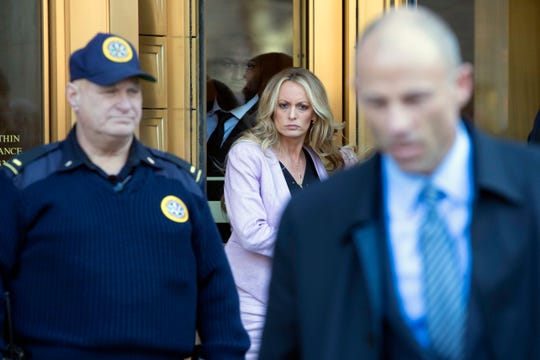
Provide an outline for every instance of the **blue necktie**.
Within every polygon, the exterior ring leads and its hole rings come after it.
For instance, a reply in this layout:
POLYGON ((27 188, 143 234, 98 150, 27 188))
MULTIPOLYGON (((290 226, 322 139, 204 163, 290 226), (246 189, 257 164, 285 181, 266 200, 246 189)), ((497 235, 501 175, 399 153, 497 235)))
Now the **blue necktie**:
POLYGON ((457 360, 463 358, 464 348, 464 338, 466 313, 463 295, 463 283, 458 264, 455 242, 450 235, 443 219, 437 211, 437 203, 445 195, 428 184, 422 191, 420 196, 425 208, 425 215, 419 229, 419 241, 423 262, 423 281, 427 326, 430 337, 432 348, 439 359, 457 360))

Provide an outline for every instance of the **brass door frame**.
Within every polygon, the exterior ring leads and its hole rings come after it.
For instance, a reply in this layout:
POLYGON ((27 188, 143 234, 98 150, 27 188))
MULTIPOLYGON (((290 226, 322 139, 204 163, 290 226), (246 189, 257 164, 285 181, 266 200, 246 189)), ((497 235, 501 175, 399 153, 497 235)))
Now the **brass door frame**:
POLYGON ((341 121, 345 123, 344 135, 346 144, 355 145, 360 154, 369 153, 373 145, 373 141, 364 119, 357 108, 354 86, 355 62, 355 45, 357 36, 371 20, 393 6, 407 6, 416 0, 382 0, 378 1, 366 0, 361 0, 341 2, 329 2, 310 0, 301 1, 307 9, 306 30, 307 44, 306 55, 307 59, 302 64, 315 73, 323 82, 327 90, 332 110, 337 121, 341 121))
POLYGON ((43 139, 45 143, 49 143, 51 140, 51 124, 50 109, 51 97, 49 83, 50 85, 50 56, 49 52, 50 48, 49 37, 49 0, 41 0, 42 18, 42 61, 43 87, 42 91, 43 97, 43 112, 42 116, 43 126, 43 139))

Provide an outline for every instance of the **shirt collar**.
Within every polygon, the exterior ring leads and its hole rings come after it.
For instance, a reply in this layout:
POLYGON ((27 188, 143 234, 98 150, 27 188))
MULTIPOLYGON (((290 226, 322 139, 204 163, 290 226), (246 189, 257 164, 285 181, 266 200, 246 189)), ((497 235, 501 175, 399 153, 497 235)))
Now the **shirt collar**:
POLYGON ((230 111, 230 113, 236 117, 237 119, 241 119, 257 102, 259 98, 258 94, 257 94, 247 102, 244 104, 230 111))
POLYGON ((91 162, 80 146, 77 140, 76 135, 76 131, 77 125, 75 125, 70 131, 68 135, 63 143, 63 157, 62 161, 64 169, 65 170, 73 169, 85 165, 90 168, 94 169, 96 167, 91 162))
POLYGON ((215 100, 214 99, 212 108, 209 111, 208 109, 208 114, 211 115, 215 114, 216 112, 222 110, 220 111, 225 111, 220 107, 218 102, 215 100))
POLYGON ((460 121, 457 125, 456 130, 456 139, 449 152, 443 160, 432 176, 432 183, 439 189, 445 193, 447 197, 458 202, 463 203, 467 202, 471 199, 472 193, 472 163, 471 140, 465 128, 464 124, 460 121))
POLYGON ((401 170, 395 161, 387 154, 382 154, 382 164, 385 192, 390 199, 395 203, 405 205, 404 211, 409 212, 418 204, 418 196, 427 181, 431 181, 433 185, 445 193, 446 197, 453 201, 462 202, 470 202, 472 194, 472 178, 471 141, 462 122, 460 120, 456 126, 456 138, 448 153, 441 163, 435 170, 431 176, 427 176, 408 173, 401 170), (403 191, 403 189, 411 189, 408 191, 403 191))
MULTIPOLYGON (((94 170, 99 169, 96 165, 92 163, 78 142, 76 135, 76 124, 71 130, 63 143, 63 157, 62 162, 63 166, 63 170, 67 170, 76 168, 80 166, 85 166, 94 170)), ((130 169, 136 166, 141 162, 153 167, 160 167, 157 166, 153 156, 145 146, 134 136, 129 152, 128 158, 124 168, 128 167, 130 169)))

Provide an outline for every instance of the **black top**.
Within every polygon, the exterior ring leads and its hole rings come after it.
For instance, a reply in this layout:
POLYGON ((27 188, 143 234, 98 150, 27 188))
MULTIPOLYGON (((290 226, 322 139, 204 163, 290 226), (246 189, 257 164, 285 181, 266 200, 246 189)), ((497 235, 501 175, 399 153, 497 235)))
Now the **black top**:
POLYGON ((304 148, 303 150, 306 160, 306 165, 303 184, 299 185, 295 180, 291 173, 287 169, 284 164, 280 162, 281 167, 286 181, 291 194, 304 189, 308 187, 312 184, 316 183, 320 181, 320 179, 317 173, 315 166, 311 157, 307 151, 304 148))

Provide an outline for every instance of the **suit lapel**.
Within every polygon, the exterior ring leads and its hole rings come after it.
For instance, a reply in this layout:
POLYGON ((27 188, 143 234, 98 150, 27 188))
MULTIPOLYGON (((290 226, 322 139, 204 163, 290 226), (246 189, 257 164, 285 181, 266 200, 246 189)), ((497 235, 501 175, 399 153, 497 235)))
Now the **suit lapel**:
POLYGON ((225 152, 229 152, 228 151, 232 145, 232 143, 238 139, 247 128, 246 127, 244 122, 240 120, 238 122, 232 130, 228 137, 225 140, 221 146, 221 149, 226 149, 225 152))
MULTIPOLYGON (((511 254, 516 250, 515 246, 520 242, 513 242, 516 229, 511 229, 502 222, 493 221, 497 218, 503 218, 511 223, 519 222, 519 216, 516 211, 506 213, 508 206, 526 201, 519 192, 519 188, 512 179, 512 175, 503 164, 506 157, 505 151, 495 141, 473 129, 469 128, 473 145, 473 161, 474 197, 470 233, 471 272, 470 277, 467 332, 467 348, 469 355, 477 350, 486 346, 484 341, 491 342, 495 338, 490 335, 491 328, 490 323, 501 314, 489 313, 492 303, 499 297, 492 294, 501 288, 503 280, 515 266, 517 261, 511 254), (512 220, 510 216, 516 216, 516 221, 512 220), (505 267, 499 267, 502 262, 505 267)), ((496 349, 498 344, 492 342, 487 346, 492 350, 496 349)))
MULTIPOLYGON (((382 342, 382 331, 383 281, 383 267, 382 263, 385 237, 381 219, 382 213, 382 185, 380 167, 380 158, 378 154, 363 163, 357 177, 351 177, 351 184, 343 188, 358 190, 347 198, 352 202, 344 206, 350 210, 346 212, 350 217, 347 221, 350 225, 348 232, 344 237, 347 241, 351 241, 356 253, 354 260, 358 264, 351 264, 351 272, 356 265, 360 272, 360 277, 355 277, 352 281, 363 281, 368 295, 368 303, 371 322, 369 325, 375 341, 379 346, 382 342)), ((353 285, 353 289, 360 288, 353 285)))
POLYGON ((354 242, 368 291, 369 297, 369 301, 373 315, 373 329, 377 339, 381 339, 381 326, 383 298, 383 285, 382 268, 379 244, 380 238, 377 232, 377 228, 374 223, 370 223, 353 231, 352 237, 354 242))
POLYGON ((244 131, 249 129, 253 127, 255 123, 258 106, 258 102, 250 108, 238 122, 232 130, 228 137, 227 137, 220 148, 225 149, 225 156, 228 151, 232 145, 232 143, 238 139, 242 135, 244 131))

